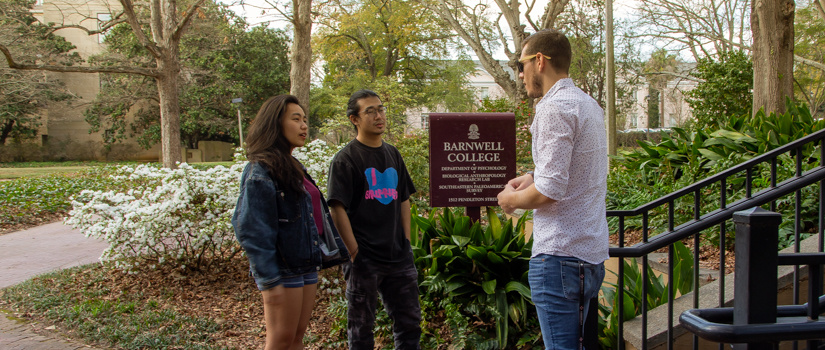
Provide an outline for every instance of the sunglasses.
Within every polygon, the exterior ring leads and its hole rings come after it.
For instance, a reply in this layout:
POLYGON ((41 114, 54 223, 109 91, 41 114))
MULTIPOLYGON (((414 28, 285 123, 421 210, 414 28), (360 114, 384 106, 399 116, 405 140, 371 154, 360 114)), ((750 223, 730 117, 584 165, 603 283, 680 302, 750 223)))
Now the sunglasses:
MULTIPOLYGON (((523 73, 524 69, 524 63, 529 61, 537 57, 540 53, 530 55, 520 59, 517 62, 517 69, 518 73, 523 73)), ((543 55, 542 57, 546 58, 546 59, 550 60, 551 58, 543 55)))

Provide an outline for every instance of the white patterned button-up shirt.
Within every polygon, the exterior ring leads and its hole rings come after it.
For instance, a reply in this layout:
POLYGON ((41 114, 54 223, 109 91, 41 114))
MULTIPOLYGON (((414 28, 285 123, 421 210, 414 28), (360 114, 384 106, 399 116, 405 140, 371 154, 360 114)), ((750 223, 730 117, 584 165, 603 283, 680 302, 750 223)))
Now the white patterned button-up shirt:
POLYGON ((570 78, 557 81, 536 106, 536 114, 530 129, 533 136, 532 151, 535 165, 534 176, 535 187, 542 194, 556 201, 534 210, 534 226, 532 255, 547 254, 557 256, 572 256, 596 265, 608 259, 608 231, 605 201, 608 164, 604 112, 595 100, 574 85, 570 78))

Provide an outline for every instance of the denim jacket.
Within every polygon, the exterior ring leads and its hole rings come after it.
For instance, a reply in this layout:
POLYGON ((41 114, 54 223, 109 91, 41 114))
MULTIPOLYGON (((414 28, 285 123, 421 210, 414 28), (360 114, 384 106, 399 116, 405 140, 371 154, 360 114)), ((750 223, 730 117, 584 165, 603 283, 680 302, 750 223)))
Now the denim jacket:
MULTIPOLYGON (((261 163, 249 162, 241 175, 240 193, 232 221, 236 236, 247 255, 250 265, 250 269, 259 290, 265 290, 279 285, 281 277, 304 274, 340 264, 349 260, 349 255, 339 234, 333 224, 325 199, 321 199, 323 206, 323 214, 331 227, 333 236, 342 254, 331 261, 324 261, 319 244, 320 236, 314 220, 311 199, 308 193, 300 197, 290 191, 284 191, 261 163)), ((307 175, 306 176, 314 184, 313 180, 307 175)))

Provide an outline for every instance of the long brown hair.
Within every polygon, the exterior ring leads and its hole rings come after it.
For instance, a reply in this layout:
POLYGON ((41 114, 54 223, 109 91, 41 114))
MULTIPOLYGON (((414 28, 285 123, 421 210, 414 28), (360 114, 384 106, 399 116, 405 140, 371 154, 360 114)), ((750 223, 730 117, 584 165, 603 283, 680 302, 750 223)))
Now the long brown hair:
POLYGON ((264 165, 281 186, 298 194, 303 194, 303 171, 298 161, 291 156, 291 145, 283 134, 281 123, 283 117, 289 104, 300 105, 298 98, 292 95, 279 95, 270 98, 264 102, 252 123, 246 140, 247 146, 247 157, 250 162, 258 162, 264 165))

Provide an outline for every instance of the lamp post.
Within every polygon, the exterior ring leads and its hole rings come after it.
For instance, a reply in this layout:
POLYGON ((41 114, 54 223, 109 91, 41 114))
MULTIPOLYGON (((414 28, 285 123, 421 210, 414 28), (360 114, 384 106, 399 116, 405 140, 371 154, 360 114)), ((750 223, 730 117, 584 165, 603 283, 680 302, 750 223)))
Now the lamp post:
POLYGON ((235 105, 237 110, 238 116, 239 139, 239 143, 240 147, 244 146, 242 127, 241 113, 240 108, 240 103, 244 102, 243 101, 242 98, 235 98, 233 99, 232 99, 231 103, 235 105))

